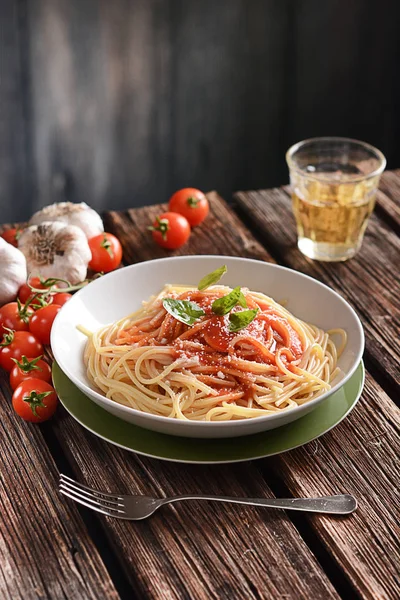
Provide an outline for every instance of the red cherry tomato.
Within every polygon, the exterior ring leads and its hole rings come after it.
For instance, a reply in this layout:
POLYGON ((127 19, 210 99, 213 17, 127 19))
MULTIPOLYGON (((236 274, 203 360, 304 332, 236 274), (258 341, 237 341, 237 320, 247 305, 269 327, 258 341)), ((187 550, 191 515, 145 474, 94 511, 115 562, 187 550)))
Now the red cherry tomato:
POLYGON ((57 407, 58 399, 54 389, 50 384, 40 379, 32 378, 20 383, 16 388, 13 394, 12 399, 13 408, 18 415, 26 421, 38 423, 48 420, 54 413, 57 407))
POLYGON ((15 364, 13 358, 19 361, 23 355, 35 358, 43 354, 43 347, 42 345, 31 332, 25 331, 7 332, 3 337, 0 353, 0 366, 10 372, 13 368, 15 364))
POLYGON ((180 247, 186 243, 190 235, 190 225, 187 219, 183 215, 173 212, 166 212, 157 217, 150 228, 155 242, 162 247, 169 249, 175 249, 180 247))
POLYGON ((33 277, 29 279, 29 282, 22 284, 18 292, 18 297, 21 303, 25 304, 27 301, 31 300, 34 295, 34 293, 28 283, 34 288, 41 289, 45 290, 46 288, 41 282, 39 277, 33 277))
POLYGON ((0 338, 6 333, 8 328, 15 331, 29 331, 29 320, 30 316, 34 311, 30 306, 26 306, 17 302, 12 302, 7 304, 6 304, 0 308, 0 338))
POLYGON ((0 234, 3 239, 12 245, 16 247, 18 247, 18 240, 22 230, 17 228, 9 228, 11 229, 7 229, 0 234))
POLYGON ((35 358, 28 358, 24 355, 21 360, 16 362, 10 373, 10 384, 12 389, 15 390, 17 386, 25 380, 34 378, 36 379, 40 379, 47 382, 51 382, 51 369, 48 363, 45 362, 40 356, 35 358))
POLYGON ((195 226, 201 223, 207 216, 209 212, 209 203, 204 193, 197 189, 193 188, 184 188, 174 193, 170 199, 168 207, 170 211, 182 214, 188 221, 191 226, 195 226))
POLYGON ((39 308, 32 316, 30 320, 29 327, 30 332, 43 344, 50 345, 50 335, 52 326, 55 318, 62 306, 55 304, 50 304, 50 305, 39 308))
POLYGON ((57 293, 51 295, 52 301, 53 303, 62 306, 72 298, 72 294, 65 292, 57 292, 57 293))
POLYGON ((106 273, 116 269, 120 265, 122 258, 122 247, 118 239, 110 233, 103 233, 89 239, 88 241, 90 249, 92 253, 92 258, 88 266, 93 270, 98 272, 102 271, 106 273))

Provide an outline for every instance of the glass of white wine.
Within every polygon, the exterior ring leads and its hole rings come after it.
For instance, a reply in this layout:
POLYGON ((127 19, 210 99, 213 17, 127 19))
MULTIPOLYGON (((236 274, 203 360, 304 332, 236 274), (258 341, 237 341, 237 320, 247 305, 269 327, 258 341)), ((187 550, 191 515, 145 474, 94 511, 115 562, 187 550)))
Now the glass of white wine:
POLYGON ((368 220, 374 208, 379 179, 386 165, 386 159, 380 151, 369 144, 351 139, 335 137, 322 137, 302 141, 292 146, 286 154, 292 190, 293 208, 298 234, 298 246, 301 252, 309 258, 324 261, 344 261, 354 256, 361 246, 368 220))

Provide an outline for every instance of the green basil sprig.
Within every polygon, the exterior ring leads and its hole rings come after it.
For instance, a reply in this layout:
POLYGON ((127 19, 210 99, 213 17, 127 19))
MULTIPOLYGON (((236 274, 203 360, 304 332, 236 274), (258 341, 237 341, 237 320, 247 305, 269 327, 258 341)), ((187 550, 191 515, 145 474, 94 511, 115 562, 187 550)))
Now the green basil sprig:
POLYGON ((236 332, 246 327, 253 321, 256 316, 259 309, 255 309, 247 310, 229 314, 229 330, 232 332, 236 332))
POLYGON ((206 289, 212 285, 216 284, 227 271, 227 266, 222 266, 211 273, 202 278, 198 286, 198 291, 202 291, 206 289))
POLYGON ((184 300, 179 300, 171 298, 164 298, 163 305, 166 311, 179 321, 185 324, 190 326, 194 324, 198 318, 205 315, 205 313, 201 307, 195 303, 190 301, 184 300))
POLYGON ((247 305, 245 297, 239 286, 233 289, 230 293, 222 297, 215 300, 212 305, 212 311, 216 314, 221 316, 225 315, 231 311, 233 307, 238 304, 244 308, 247 308, 247 305))
MULTIPOLYGON (((246 298, 238 285, 228 294, 215 300, 212 304, 212 312, 220 317, 229 314, 229 331, 236 332, 248 326, 254 319, 259 309, 250 310, 246 310, 234 313, 229 312, 236 306, 239 305, 243 308, 247 308, 246 298)), ((163 305, 166 311, 179 321, 187 325, 192 326, 198 319, 206 314, 204 310, 194 302, 169 298, 164 298, 163 305)), ((224 265, 202 278, 198 286, 198 291, 203 291, 212 285, 216 284, 227 271, 227 267, 224 265)))

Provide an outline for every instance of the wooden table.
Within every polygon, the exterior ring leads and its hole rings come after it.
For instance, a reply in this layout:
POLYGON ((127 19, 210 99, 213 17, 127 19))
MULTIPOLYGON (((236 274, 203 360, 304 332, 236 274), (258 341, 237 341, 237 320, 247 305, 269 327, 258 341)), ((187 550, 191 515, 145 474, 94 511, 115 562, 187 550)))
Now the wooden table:
POLYGON ((5 373, 0 375, 0 479, 1 501, 0 536, 0 598, 80 598, 235 599, 400 598, 399 497, 399 416, 400 298, 399 274, 400 252, 400 172, 387 172, 382 179, 381 192, 360 253, 350 262, 331 264, 312 262, 301 255, 296 246, 295 231, 287 188, 237 193, 230 207, 215 193, 209 193, 212 212, 205 225, 195 229, 189 243, 181 250, 170 254, 154 245, 145 227, 161 208, 156 206, 105 214, 105 228, 121 237, 126 264, 173 254, 216 254, 237 255, 286 265, 317 278, 341 293, 359 313, 366 331, 366 386, 355 411, 331 432, 301 448, 269 459, 225 466, 201 466, 170 463, 137 456, 106 443, 83 429, 60 407, 54 420, 37 427, 16 418, 10 406, 10 390, 5 373), (58 496, 57 487, 59 470, 98 488, 156 495, 201 492, 255 496, 307 496, 348 492, 360 499, 357 512, 346 518, 299 514, 240 506, 202 503, 186 503, 166 507, 144 522, 125 522, 103 517, 58 496))

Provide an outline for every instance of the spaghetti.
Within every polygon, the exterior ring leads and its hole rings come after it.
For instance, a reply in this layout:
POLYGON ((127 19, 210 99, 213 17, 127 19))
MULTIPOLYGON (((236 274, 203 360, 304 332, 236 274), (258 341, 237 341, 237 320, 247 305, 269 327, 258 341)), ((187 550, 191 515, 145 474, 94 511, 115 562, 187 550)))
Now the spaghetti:
POLYGON ((220 315, 213 313, 214 301, 233 293, 230 287, 215 285, 204 291, 193 288, 169 285, 157 296, 144 303, 142 308, 135 313, 90 335, 85 350, 84 359, 90 381, 110 399, 126 406, 152 414, 181 419, 215 421, 250 418, 274 414, 306 403, 330 389, 332 381, 338 374, 337 360, 346 343, 346 333, 340 329, 325 332, 319 328, 295 318, 289 311, 264 294, 241 289, 249 312, 255 315, 251 322, 237 331, 230 324, 242 309, 237 303, 228 314, 220 315), (167 311, 164 302, 166 298, 182 301, 201 309, 202 315, 191 325, 186 324, 167 311), (332 336, 340 337, 340 348, 335 345, 332 336))

